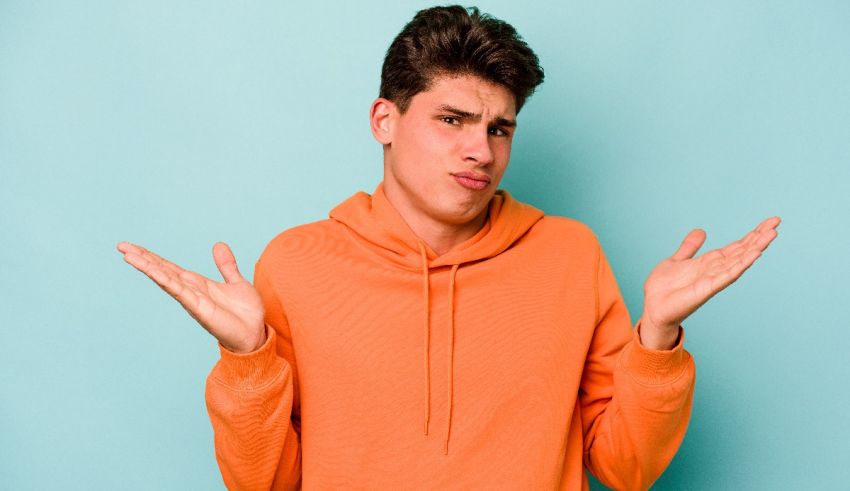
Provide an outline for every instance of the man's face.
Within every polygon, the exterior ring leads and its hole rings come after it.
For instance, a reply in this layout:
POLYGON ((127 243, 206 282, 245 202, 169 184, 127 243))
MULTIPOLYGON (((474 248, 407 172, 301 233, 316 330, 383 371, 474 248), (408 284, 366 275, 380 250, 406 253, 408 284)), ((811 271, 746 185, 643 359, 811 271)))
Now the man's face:
POLYGON ((445 224, 462 225, 472 221, 485 210, 508 165, 516 117, 514 95, 506 88, 474 76, 442 76, 434 79, 429 89, 414 95, 406 112, 401 115, 390 102, 386 119, 376 129, 373 103, 373 133, 385 145, 384 184, 387 194, 392 193, 407 211, 426 215, 432 220, 445 224), (375 132, 384 128, 383 140, 375 132))

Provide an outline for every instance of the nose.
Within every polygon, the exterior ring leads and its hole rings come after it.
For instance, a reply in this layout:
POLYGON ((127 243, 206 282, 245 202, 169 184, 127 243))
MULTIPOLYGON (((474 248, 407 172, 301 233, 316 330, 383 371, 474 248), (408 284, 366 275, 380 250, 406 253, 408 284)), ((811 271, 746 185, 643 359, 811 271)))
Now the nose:
POLYGON ((470 128, 470 130, 466 136, 464 151, 464 160, 476 162, 479 165, 486 165, 491 163, 494 159, 494 153, 491 147, 491 142, 489 137, 488 130, 485 125, 483 129, 479 127, 470 128))

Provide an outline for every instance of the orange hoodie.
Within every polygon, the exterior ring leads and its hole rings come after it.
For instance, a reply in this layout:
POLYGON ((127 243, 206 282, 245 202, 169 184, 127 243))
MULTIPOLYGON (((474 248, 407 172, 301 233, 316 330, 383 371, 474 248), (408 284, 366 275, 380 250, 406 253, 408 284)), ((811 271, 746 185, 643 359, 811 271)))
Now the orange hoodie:
POLYGON ((695 374, 694 360, 683 348, 684 332, 680 325, 678 344, 670 351, 649 350, 640 344, 638 324, 634 330, 611 268, 591 228, 573 219, 548 215, 498 189, 489 205, 487 223, 477 234, 441 256, 420 240, 387 200, 380 182, 372 195, 360 191, 335 207, 326 219, 288 229, 272 239, 256 263, 254 281, 265 305, 267 342, 254 353, 236 354, 219 345, 221 358, 207 377, 206 401, 215 437, 216 456, 225 484, 233 490, 303 489, 589 489, 585 466, 602 482, 615 489, 647 489, 669 464, 684 437, 691 411, 695 374))

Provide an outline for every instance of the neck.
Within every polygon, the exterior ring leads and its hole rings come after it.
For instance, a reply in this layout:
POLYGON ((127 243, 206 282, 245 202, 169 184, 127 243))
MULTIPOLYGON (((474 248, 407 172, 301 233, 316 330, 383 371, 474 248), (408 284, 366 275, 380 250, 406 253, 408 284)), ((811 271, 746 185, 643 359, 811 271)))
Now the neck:
POLYGON ((448 223, 437 220, 423 212, 407 199, 401 191, 390 181, 384 180, 384 193, 387 199, 399 213, 417 237, 427 244, 431 249, 439 255, 443 255, 454 247, 470 238, 480 231, 487 219, 488 207, 484 208, 476 217, 468 222, 457 224, 448 223))

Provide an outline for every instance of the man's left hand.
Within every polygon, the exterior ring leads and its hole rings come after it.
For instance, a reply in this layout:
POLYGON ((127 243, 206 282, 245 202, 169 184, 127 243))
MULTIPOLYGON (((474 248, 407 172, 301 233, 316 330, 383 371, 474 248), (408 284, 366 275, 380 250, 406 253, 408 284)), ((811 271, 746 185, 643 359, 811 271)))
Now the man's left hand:
POLYGON ((740 239, 725 246, 705 253, 698 257, 693 257, 705 241, 706 233, 701 229, 694 229, 685 237, 679 248, 674 254, 657 265, 649 275, 644 285, 644 307, 640 329, 641 344, 649 349, 668 350, 675 347, 681 322, 717 293, 738 279, 754 262, 777 236, 776 228, 782 220, 777 215, 763 221, 753 230, 740 239))

